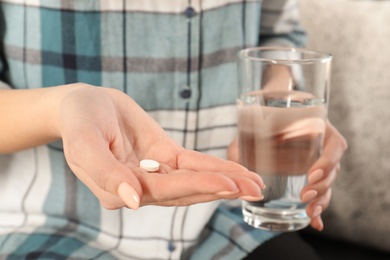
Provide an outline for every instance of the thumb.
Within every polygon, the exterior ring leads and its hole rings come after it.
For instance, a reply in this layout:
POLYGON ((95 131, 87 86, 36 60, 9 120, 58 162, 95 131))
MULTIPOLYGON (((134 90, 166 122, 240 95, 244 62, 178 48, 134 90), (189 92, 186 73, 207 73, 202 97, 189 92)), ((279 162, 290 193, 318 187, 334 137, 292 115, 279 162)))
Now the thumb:
POLYGON ((112 157, 113 159, 105 162, 107 169, 106 171, 101 171, 99 177, 95 181, 97 185, 101 187, 105 190, 113 194, 118 196, 129 208, 136 209, 140 206, 140 199, 143 193, 141 185, 138 179, 134 174, 134 173, 129 167, 122 163, 117 161, 113 155, 112 157))
POLYGON ((64 144, 65 155, 69 165, 77 176, 95 195, 107 208, 117 208, 118 203, 113 201, 120 200, 130 208, 135 209, 139 207, 142 194, 142 188, 140 183, 137 178, 129 167, 117 159, 110 150, 109 147, 102 142, 97 140, 89 140, 88 143, 94 145, 79 144, 73 144, 66 146, 64 144))

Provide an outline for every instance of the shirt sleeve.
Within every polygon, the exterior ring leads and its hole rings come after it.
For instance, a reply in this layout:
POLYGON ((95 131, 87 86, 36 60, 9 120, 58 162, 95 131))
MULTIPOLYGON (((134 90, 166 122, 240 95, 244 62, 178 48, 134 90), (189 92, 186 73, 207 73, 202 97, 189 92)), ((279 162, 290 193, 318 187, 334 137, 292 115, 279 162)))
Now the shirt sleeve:
POLYGON ((269 45, 278 46, 288 46, 303 47, 306 41, 306 35, 301 25, 300 18, 298 0, 263 0, 260 27, 260 37, 259 42, 261 46, 269 45))

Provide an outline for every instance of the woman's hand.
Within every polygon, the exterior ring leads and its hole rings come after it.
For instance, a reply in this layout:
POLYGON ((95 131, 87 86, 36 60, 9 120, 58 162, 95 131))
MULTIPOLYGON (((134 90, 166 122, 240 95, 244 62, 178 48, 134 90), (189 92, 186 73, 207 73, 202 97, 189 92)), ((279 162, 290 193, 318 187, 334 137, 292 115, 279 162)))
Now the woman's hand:
POLYGON ((324 145, 321 157, 316 162, 308 171, 308 176, 309 184, 301 190, 301 200, 309 203, 306 209, 307 213, 311 218, 311 226, 320 231, 323 229, 323 223, 321 217, 321 213, 329 206, 332 190, 332 186, 340 170, 340 162, 344 153, 347 148, 347 143, 345 139, 330 122, 327 122, 325 134, 324 145))
MULTIPOLYGON (((331 197, 332 184, 334 183, 340 168, 340 161, 347 147, 346 139, 336 130, 332 124, 328 121, 326 126, 323 151, 321 156, 308 171, 308 176, 309 184, 302 189, 301 194, 301 201, 309 203, 306 209, 307 214, 311 217, 311 226, 320 231, 323 229, 323 223, 321 218, 321 214, 329 205, 331 197)), ((228 159, 238 163, 239 162, 238 141, 236 138, 228 148, 228 159)))
POLYGON ((63 140, 64 150, 67 162, 72 170, 83 183, 87 185, 99 200, 103 206, 109 209, 115 209, 126 206, 134 209, 144 205, 180 206, 220 199, 234 199, 239 197, 249 200, 258 200, 262 198, 261 192, 262 180, 254 173, 235 163, 182 148, 169 138, 160 126, 127 95, 114 89, 92 87, 87 85, 79 84, 79 87, 69 92, 63 97, 58 111, 59 115, 56 128, 63 140), (154 173, 150 173, 138 167, 141 159, 151 159, 160 162, 160 169, 154 173))

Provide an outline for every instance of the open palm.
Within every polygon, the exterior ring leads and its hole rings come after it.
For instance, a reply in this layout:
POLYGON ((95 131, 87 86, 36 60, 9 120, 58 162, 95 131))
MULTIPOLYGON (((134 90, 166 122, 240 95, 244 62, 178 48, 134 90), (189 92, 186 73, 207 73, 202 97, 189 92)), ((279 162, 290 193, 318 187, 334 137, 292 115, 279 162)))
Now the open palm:
POLYGON ((70 167, 76 175, 95 195, 105 208, 114 209, 125 206, 135 208, 145 205, 185 205, 225 198, 231 199, 240 197, 249 200, 256 200, 261 199, 262 180, 255 174, 235 163, 193 151, 184 149, 169 138, 160 126, 127 95, 117 90, 105 88, 98 88, 85 85, 70 93, 63 100, 61 104, 59 125, 64 145, 65 156, 70 167), (160 162, 160 170, 155 173, 150 173, 138 167, 141 159, 152 159, 160 162))

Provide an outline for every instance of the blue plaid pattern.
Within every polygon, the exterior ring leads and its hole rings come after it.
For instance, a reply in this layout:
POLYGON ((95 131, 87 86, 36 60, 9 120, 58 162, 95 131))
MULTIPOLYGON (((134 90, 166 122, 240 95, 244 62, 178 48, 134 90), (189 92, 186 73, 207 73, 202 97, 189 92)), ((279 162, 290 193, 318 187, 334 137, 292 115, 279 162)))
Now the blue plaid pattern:
MULTIPOLYGON (((179 143, 185 147, 222 157, 235 134, 236 52, 242 48, 259 45, 302 45, 305 37, 299 25, 297 1, 293 0, 141 0, 106 1, 94 0, 1 0, 0 26, 5 36, 1 38, 4 51, 1 62, 1 78, 13 88, 38 88, 80 82, 119 89, 131 96, 179 143)), ((66 163, 60 142, 0 157, 0 259, 241 259, 263 242, 278 234, 254 229, 243 222, 239 206, 230 206, 220 202, 205 203, 188 207, 145 207, 135 211, 125 209, 110 211, 103 209, 89 190, 74 176, 66 163)))

